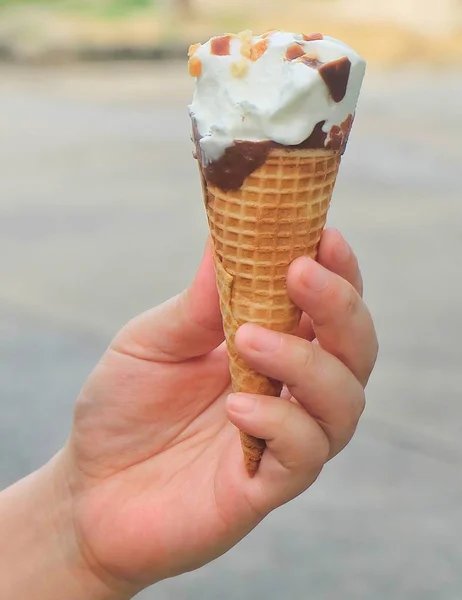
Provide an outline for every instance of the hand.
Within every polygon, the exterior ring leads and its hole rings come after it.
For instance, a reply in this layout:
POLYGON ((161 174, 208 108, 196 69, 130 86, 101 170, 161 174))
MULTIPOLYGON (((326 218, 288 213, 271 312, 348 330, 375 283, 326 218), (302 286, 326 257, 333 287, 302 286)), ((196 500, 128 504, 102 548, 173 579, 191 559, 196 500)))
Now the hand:
POLYGON ((288 276, 288 291, 304 313, 298 337, 279 334, 249 324, 241 328, 236 339, 238 351, 255 370, 286 383, 282 399, 231 394, 227 360, 210 251, 206 251, 198 276, 188 291, 132 321, 119 333, 86 384, 77 404, 73 434, 59 459, 69 492, 76 538, 89 569, 111 589, 136 591, 154 582, 201 566, 230 549, 272 510, 302 493, 315 481, 325 464, 351 440, 364 406, 364 389, 376 360, 377 341, 371 317, 361 298, 362 282, 355 255, 337 231, 325 231, 317 263, 304 257, 294 262, 288 276), (244 468, 237 427, 267 441, 267 447, 257 477, 250 479, 244 468))

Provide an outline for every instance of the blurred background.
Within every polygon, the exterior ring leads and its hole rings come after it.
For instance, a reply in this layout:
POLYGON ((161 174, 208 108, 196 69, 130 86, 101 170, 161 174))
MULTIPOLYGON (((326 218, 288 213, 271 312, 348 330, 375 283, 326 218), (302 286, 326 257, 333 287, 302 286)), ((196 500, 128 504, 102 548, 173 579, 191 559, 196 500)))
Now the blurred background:
POLYGON ((462 0, 316 0, 219 2, 211 0, 0 0, 0 488, 8 485, 48 460, 68 436, 74 402, 82 383, 118 328, 129 318, 181 290, 192 278, 204 244, 206 227, 195 163, 192 159, 187 107, 192 91, 184 54, 189 44, 228 30, 281 28, 333 34, 350 43, 370 61, 354 130, 335 194, 329 222, 343 231, 359 255, 366 283, 366 298, 376 320, 382 347, 379 364, 370 385, 366 414, 352 447, 328 466, 318 483, 300 499, 278 511, 232 552, 203 570, 159 585, 141 594, 143 600, 333 599, 356 600, 459 600, 462 596, 462 477, 462 380, 460 337, 462 330, 462 286, 456 257, 461 250, 462 0))

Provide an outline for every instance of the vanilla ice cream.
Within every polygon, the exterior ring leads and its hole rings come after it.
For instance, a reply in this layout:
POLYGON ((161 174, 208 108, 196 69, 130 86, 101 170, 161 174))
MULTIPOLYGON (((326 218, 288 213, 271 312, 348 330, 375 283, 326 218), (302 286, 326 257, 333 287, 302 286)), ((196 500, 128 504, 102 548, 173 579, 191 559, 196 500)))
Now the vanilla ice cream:
POLYGON ((196 88, 190 110, 194 123, 202 162, 210 163, 220 160, 228 149, 238 141, 255 142, 271 142, 284 146, 326 147, 344 150, 353 119, 365 71, 365 61, 347 45, 333 38, 319 34, 307 35, 273 31, 260 36, 253 36, 251 32, 216 37, 203 44, 191 46, 189 68, 192 76, 197 78, 196 88))

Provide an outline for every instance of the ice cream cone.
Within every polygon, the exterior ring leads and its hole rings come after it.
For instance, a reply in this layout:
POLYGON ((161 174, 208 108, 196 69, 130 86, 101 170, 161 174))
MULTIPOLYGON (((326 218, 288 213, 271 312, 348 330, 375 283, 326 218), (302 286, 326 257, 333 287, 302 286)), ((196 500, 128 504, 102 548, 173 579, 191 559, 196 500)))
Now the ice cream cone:
MULTIPOLYGON (((341 152, 325 149, 307 150, 303 149, 273 148, 269 153, 265 164, 249 175, 238 190, 225 191, 203 180, 204 195, 213 246, 216 272, 225 332, 230 360, 231 381, 234 392, 253 393, 274 396, 280 396, 283 383, 272 380, 253 371, 238 355, 235 348, 235 334, 243 323, 256 323, 270 329, 293 334, 299 323, 301 313, 289 298, 286 287, 286 276, 290 264, 300 256, 316 257, 341 159, 341 152)), ((241 440, 247 470, 252 477, 257 472, 266 443, 241 432, 241 440)))
MULTIPOLYGON (((230 359, 230 371, 234 391, 279 396, 283 385, 255 372, 237 355, 235 344, 235 334, 243 323, 255 323, 271 329, 290 333, 295 332, 300 319, 300 311, 291 301, 286 289, 286 276, 290 264, 301 255, 316 257, 342 155, 347 144, 365 71, 365 61, 349 46, 334 38, 317 33, 308 35, 274 30, 256 37, 250 31, 213 37, 204 44, 196 44, 190 48, 189 72, 196 80, 193 102, 190 106, 196 155, 201 169, 205 201, 213 244, 215 265, 226 337, 230 359)), ((241 433, 247 471, 253 476, 257 471, 266 443, 241 433)))

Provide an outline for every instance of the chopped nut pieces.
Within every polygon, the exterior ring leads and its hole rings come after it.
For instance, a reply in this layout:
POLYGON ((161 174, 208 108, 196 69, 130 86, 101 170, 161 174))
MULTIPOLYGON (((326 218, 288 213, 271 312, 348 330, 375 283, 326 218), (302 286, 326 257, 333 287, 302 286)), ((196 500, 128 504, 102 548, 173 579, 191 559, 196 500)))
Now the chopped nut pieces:
POLYGON ((261 36, 263 40, 264 39, 270 37, 275 34, 280 32, 279 31, 279 30, 274 29, 266 32, 261 36))
POLYGON ((194 56, 194 55, 201 46, 201 45, 202 44, 198 43, 190 46, 188 52, 188 57, 190 57, 194 56))
POLYGON ((192 56, 189 61, 189 73, 192 77, 196 77, 196 78, 200 76, 202 72, 202 64, 199 58, 195 56, 192 56))
POLYGON ((299 58, 297 62, 302 62, 307 66, 314 69, 319 69, 323 64, 318 58, 316 54, 312 53, 308 53, 299 58))
POLYGON ((255 62, 265 53, 268 47, 268 42, 266 39, 260 41, 253 45, 252 43, 247 41, 243 42, 241 49, 241 54, 246 58, 255 62))
POLYGON ((266 51, 268 47, 268 40, 266 39, 258 42, 252 46, 251 53, 251 57, 250 57, 252 61, 257 61, 266 51))
POLYGON ((246 30, 237 34, 237 37, 243 42, 247 42, 251 43, 252 42, 253 34, 251 30, 246 30))
POLYGON ((303 35, 303 39, 306 41, 314 41, 323 40, 324 38, 323 34, 317 33, 312 33, 314 34, 307 35, 303 35))
POLYGON ((296 43, 287 48, 285 58, 287 61, 291 61, 301 57, 305 54, 305 50, 304 49, 300 44, 296 43))
POLYGON ((211 54, 218 56, 225 56, 230 55, 230 48, 231 36, 226 35, 224 36, 216 37, 211 40, 211 54))
POLYGON ((250 60, 251 59, 252 49, 252 44, 249 42, 245 41, 242 43, 241 50, 241 54, 246 58, 250 60))
POLYGON ((241 51, 242 56, 249 59, 250 61, 250 57, 252 53, 252 44, 251 44, 247 42, 242 42, 241 51))
POLYGON ((231 67, 231 72, 233 76, 238 78, 243 77, 247 74, 249 66, 249 65, 248 61, 244 58, 237 62, 232 64, 231 67))

